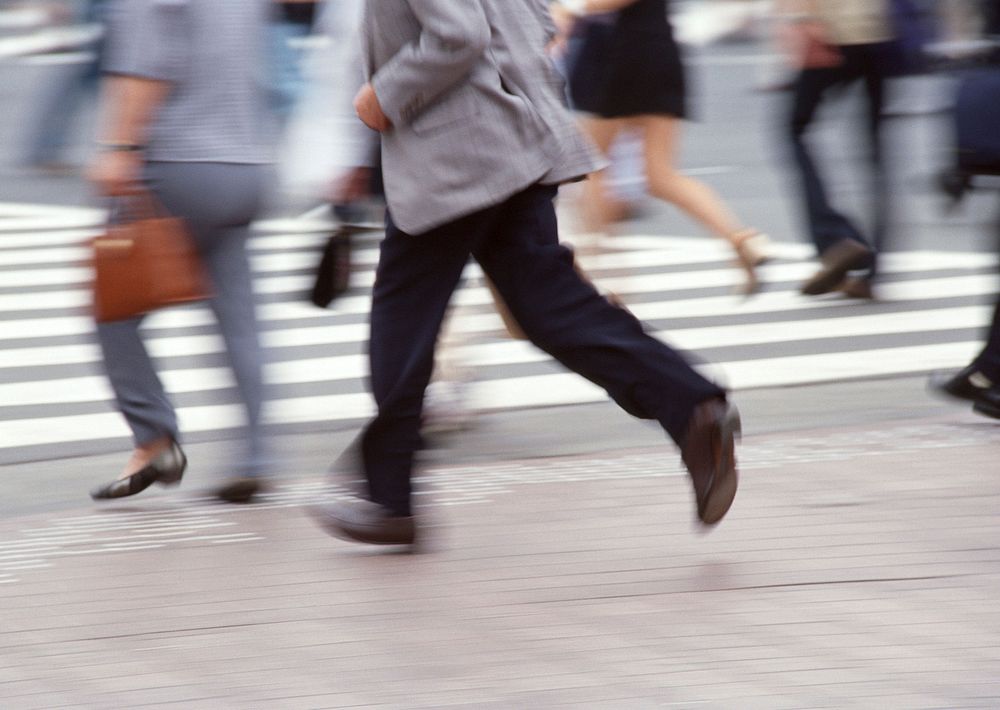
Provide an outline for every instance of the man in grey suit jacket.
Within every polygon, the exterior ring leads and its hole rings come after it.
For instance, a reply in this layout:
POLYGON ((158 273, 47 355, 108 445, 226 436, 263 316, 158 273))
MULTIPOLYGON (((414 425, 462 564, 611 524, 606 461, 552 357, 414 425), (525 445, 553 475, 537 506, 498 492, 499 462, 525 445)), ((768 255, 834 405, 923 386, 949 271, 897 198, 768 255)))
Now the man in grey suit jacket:
POLYGON ((700 519, 708 526, 721 520, 737 492, 734 444, 740 421, 723 390, 697 373, 672 349, 647 335, 633 315, 608 303, 574 268, 572 252, 559 244, 553 200, 559 183, 581 178, 598 166, 562 102, 563 88, 545 50, 555 31, 544 0, 367 0, 363 24, 367 82, 354 103, 361 120, 382 134, 384 173, 389 214, 373 292, 370 345, 371 382, 379 411, 352 447, 367 485, 359 499, 314 508, 318 521, 334 535, 366 543, 405 544, 415 541, 416 527, 411 508, 411 476, 419 435, 423 396, 432 372, 435 344, 447 304, 470 254, 480 263, 530 340, 571 369, 605 388, 617 403, 636 417, 658 420, 678 446, 691 473, 700 519))

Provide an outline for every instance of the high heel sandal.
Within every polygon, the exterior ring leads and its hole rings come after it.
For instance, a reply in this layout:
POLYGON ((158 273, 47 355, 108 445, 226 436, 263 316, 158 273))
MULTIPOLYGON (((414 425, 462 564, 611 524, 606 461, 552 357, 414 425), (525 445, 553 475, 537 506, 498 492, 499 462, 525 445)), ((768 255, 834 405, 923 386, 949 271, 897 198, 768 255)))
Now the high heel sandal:
POLYGON ((760 282, 756 272, 756 268, 766 263, 772 258, 769 252, 770 240, 768 236, 754 229, 747 229, 733 234, 733 246, 739 266, 743 269, 746 275, 746 281, 740 292, 745 296, 750 296, 756 293, 760 287, 760 282))
POLYGON ((90 493, 92 499, 97 500, 120 498, 137 494, 155 483, 167 486, 180 484, 187 462, 185 455, 176 442, 171 442, 170 446, 155 456, 152 461, 143 468, 127 477, 116 480, 108 484, 93 489, 90 493))

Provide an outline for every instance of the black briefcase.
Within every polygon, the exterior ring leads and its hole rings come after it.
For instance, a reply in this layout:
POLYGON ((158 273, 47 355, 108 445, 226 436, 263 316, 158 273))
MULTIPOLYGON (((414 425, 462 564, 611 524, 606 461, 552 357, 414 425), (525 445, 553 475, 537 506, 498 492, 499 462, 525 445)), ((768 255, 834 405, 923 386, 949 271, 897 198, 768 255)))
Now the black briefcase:
POLYGON ((350 283, 352 242, 354 235, 366 230, 364 228, 348 225, 340 225, 330 236, 325 244, 320 262, 316 272, 315 282, 310 295, 311 302, 320 308, 326 308, 339 296, 348 290, 350 283))

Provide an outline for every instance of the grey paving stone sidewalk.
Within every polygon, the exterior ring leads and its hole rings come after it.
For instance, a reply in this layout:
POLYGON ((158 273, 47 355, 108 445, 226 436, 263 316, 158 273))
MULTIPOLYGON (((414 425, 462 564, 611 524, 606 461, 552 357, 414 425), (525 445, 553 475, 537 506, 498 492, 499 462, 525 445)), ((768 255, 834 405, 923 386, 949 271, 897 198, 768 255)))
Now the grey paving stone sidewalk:
POLYGON ((1000 706, 1000 549, 997 532, 999 427, 964 420, 897 423, 878 430, 845 428, 750 436, 743 447, 743 488, 729 519, 707 536, 696 531, 687 481, 669 451, 645 448, 599 454, 452 466, 437 464, 425 486, 430 541, 424 554, 412 555, 348 545, 320 534, 300 508, 326 489, 320 478, 286 482, 257 506, 227 507, 183 493, 143 496, 112 506, 13 518, 0 523, 0 705, 12 708, 345 708, 574 708, 952 708, 1000 706))

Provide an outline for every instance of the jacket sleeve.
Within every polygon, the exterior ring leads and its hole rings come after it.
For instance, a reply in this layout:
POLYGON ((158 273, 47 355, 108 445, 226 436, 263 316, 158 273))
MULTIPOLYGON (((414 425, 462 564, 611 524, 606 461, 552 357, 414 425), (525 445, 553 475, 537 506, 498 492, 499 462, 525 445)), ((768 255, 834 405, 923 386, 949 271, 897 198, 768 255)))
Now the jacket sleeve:
POLYGON ((405 0, 422 28, 419 37, 404 46, 385 64, 378 69, 372 78, 372 83, 382 109, 394 125, 405 125, 411 122, 426 106, 465 78, 480 59, 489 45, 491 31, 481 0, 405 0))

